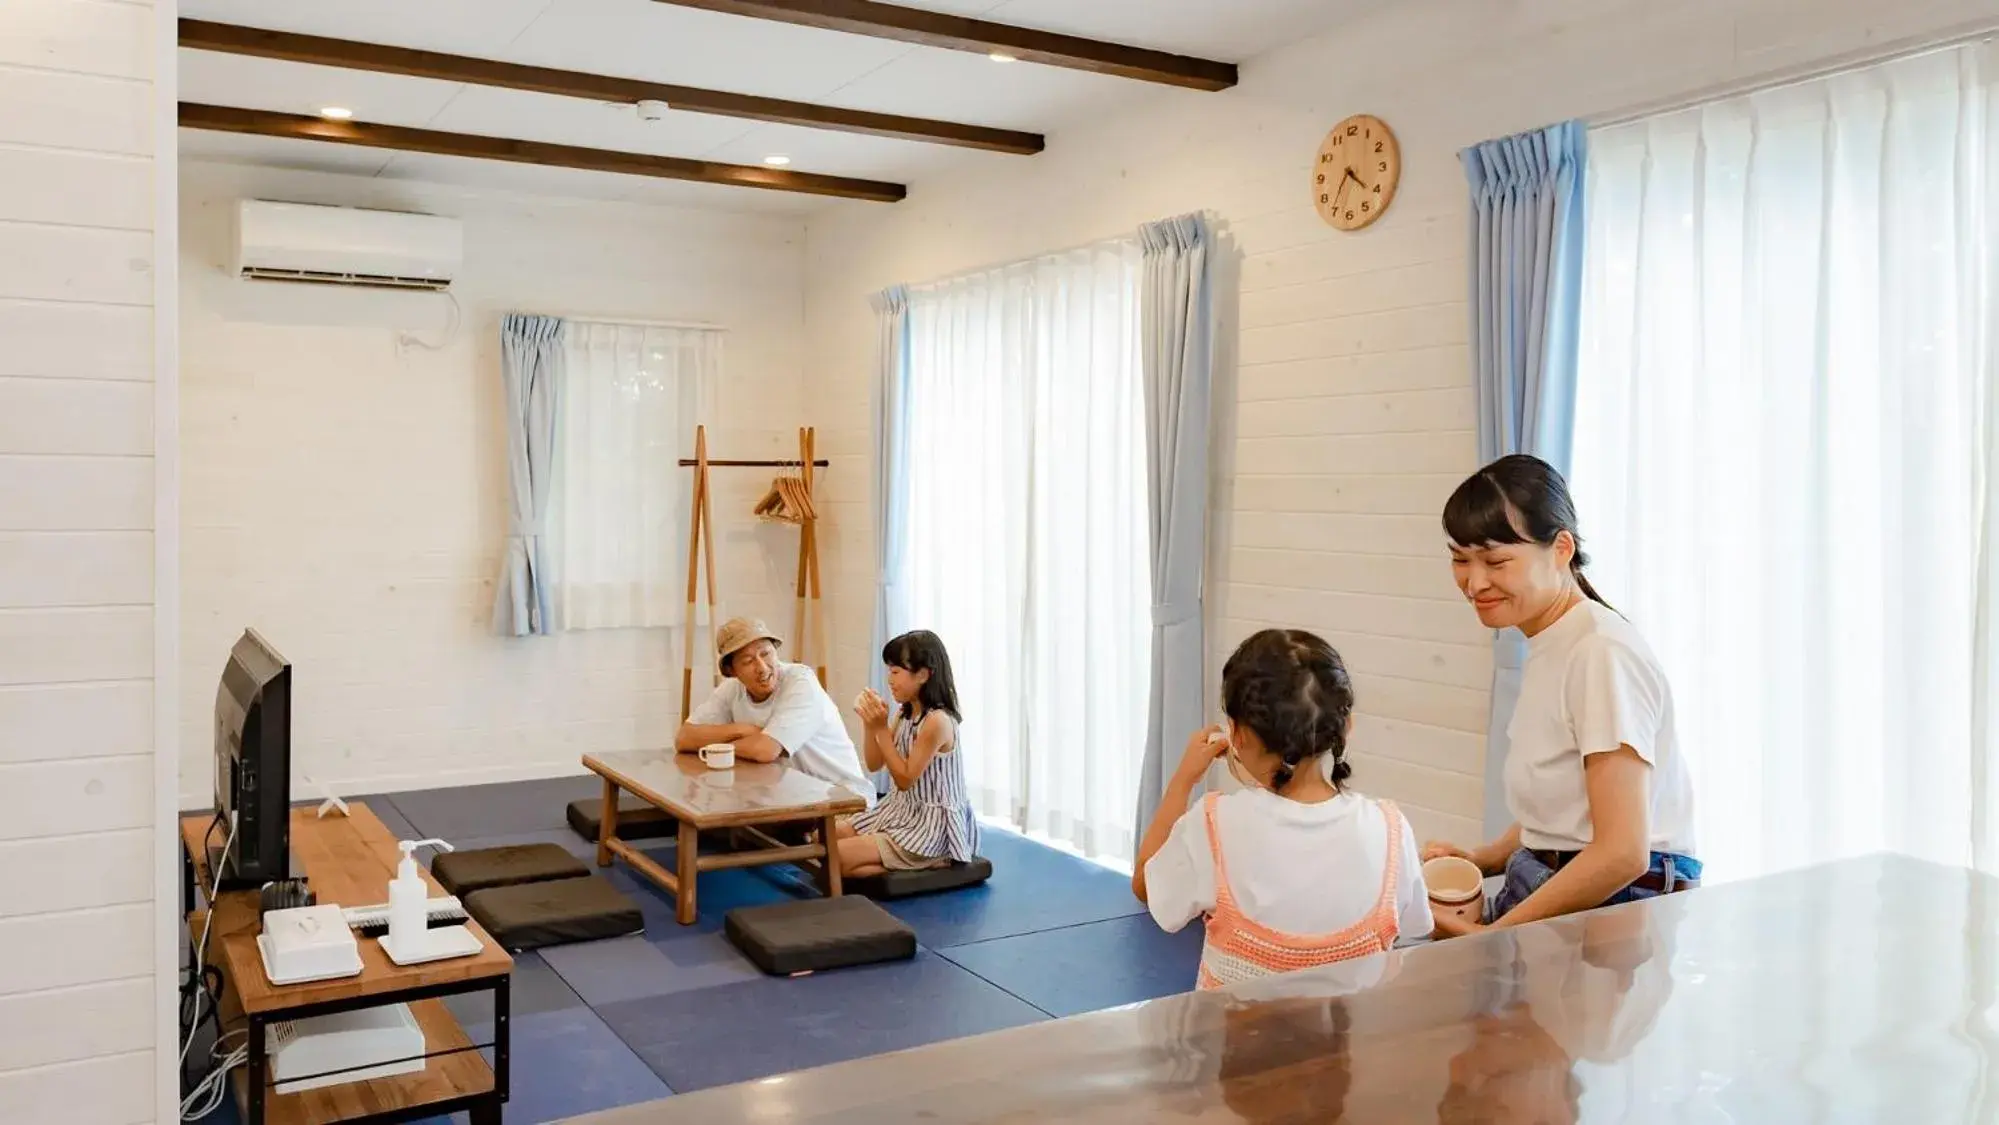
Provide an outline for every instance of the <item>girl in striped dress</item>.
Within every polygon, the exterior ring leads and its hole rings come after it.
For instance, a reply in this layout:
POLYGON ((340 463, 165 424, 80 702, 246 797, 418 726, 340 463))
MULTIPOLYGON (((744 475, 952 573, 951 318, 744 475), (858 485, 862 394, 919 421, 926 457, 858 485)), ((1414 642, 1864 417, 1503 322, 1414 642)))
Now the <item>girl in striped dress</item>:
POLYGON ((960 715, 948 656, 939 637, 921 629, 894 638, 883 649, 889 689, 897 705, 892 722, 889 704, 871 689, 863 692, 854 709, 864 725, 863 754, 868 770, 888 770, 895 788, 872 809, 837 824, 837 845, 842 873, 851 876, 877 875, 888 869, 915 870, 972 860, 976 853, 979 829, 969 799, 958 738, 960 715))
POLYGON ((1387 952, 1399 938, 1427 937, 1434 927, 1414 835, 1393 804, 1364 797, 1348 788, 1347 741, 1352 729, 1354 698, 1351 680, 1338 653, 1322 639, 1306 631, 1268 629, 1248 637, 1224 665, 1221 726, 1194 733, 1138 850, 1133 888, 1160 926, 1171 933, 1202 917, 1207 931, 1197 983, 1203 989, 1387 952), (1191 804, 1193 792, 1215 760, 1225 756, 1242 789, 1191 804))

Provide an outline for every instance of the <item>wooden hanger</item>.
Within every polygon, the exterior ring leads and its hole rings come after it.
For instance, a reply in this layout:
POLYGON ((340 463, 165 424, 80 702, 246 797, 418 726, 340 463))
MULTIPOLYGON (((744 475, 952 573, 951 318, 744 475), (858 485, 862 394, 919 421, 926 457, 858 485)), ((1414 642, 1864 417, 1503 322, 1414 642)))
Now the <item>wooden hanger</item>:
POLYGON ((753 510, 753 514, 766 519, 793 524, 801 524, 816 518, 816 509, 812 501, 809 489, 801 477, 793 475, 779 475, 773 479, 771 486, 753 510))

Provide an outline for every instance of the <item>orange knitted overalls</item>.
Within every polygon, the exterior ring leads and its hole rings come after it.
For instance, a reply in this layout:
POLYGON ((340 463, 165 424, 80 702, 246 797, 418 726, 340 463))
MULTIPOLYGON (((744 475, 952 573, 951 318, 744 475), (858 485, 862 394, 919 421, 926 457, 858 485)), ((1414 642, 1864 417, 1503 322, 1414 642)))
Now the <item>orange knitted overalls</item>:
POLYGON ((1386 863, 1379 895, 1367 915, 1340 931, 1321 935, 1295 935, 1262 925, 1241 912, 1230 887, 1215 813, 1218 794, 1209 794, 1205 801, 1205 818, 1215 867, 1216 905, 1206 918, 1206 934, 1197 987, 1204 990, 1275 974, 1311 968, 1391 950, 1398 935, 1396 900, 1402 849, 1401 815, 1393 803, 1379 802, 1387 823, 1386 863))

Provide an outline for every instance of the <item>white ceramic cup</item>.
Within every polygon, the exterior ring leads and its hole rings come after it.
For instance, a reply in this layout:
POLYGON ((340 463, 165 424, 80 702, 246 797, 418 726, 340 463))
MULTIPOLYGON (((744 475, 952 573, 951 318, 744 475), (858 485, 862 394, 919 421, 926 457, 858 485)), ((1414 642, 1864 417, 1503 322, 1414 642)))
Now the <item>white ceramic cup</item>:
POLYGON ((1468 860, 1455 856, 1440 856, 1423 863, 1422 873, 1434 913, 1448 913, 1472 922, 1483 921, 1483 874, 1477 866, 1468 860))
POLYGON ((735 763, 735 753, 732 743, 716 743, 704 747, 698 752, 700 759, 708 768, 718 770, 731 769, 735 763))

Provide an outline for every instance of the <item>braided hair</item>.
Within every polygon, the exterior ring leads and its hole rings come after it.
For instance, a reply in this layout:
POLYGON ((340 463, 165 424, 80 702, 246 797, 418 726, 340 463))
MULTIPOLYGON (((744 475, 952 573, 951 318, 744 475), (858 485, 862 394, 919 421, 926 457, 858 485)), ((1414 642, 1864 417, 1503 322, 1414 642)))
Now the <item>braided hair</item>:
POLYGON ((1264 629, 1243 640, 1223 668, 1222 709, 1233 724, 1249 728, 1280 761, 1272 778, 1274 790, 1286 787, 1299 767, 1329 752, 1334 757, 1330 778, 1337 789, 1351 776, 1351 766, 1345 759, 1346 737, 1354 705, 1352 682, 1340 656, 1325 640, 1305 630, 1264 629))

